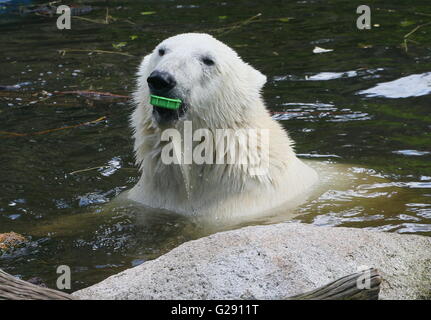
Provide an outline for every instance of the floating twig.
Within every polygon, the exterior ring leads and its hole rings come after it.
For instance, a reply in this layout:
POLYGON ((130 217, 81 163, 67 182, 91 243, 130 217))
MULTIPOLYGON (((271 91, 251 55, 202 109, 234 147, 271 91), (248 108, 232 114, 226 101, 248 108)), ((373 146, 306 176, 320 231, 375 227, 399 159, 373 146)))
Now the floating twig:
POLYGON ((274 18, 264 19, 260 19, 256 20, 257 16, 258 17, 262 15, 260 14, 257 15, 252 17, 244 21, 237 22, 231 25, 226 26, 207 30, 209 32, 222 32, 226 30, 227 30, 227 32, 221 34, 225 34, 233 30, 248 24, 256 23, 269 22, 273 21, 283 23, 285 23, 295 18, 291 17, 274 18))
POLYGON ((59 95, 74 94, 90 98, 113 98, 126 99, 130 99, 131 97, 130 96, 115 94, 108 92, 86 91, 88 90, 79 90, 75 91, 68 91, 54 92, 54 94, 59 95))
POLYGON ((115 54, 127 56, 131 57, 135 57, 135 56, 125 52, 113 51, 102 50, 96 49, 61 49, 57 51, 64 56, 66 53, 71 52, 86 52, 91 53, 110 54, 115 54))
POLYGON ((405 35, 404 34, 404 38, 408 38, 410 36, 418 30, 423 27, 431 24, 431 22, 430 22, 417 26, 411 31, 405 35))
POLYGON ((74 125, 67 126, 59 128, 45 130, 36 132, 28 133, 18 133, 12 132, 0 131, 0 135, 15 136, 27 136, 40 135, 58 131, 63 130, 84 126, 97 123, 105 120, 107 119, 106 115, 95 120, 89 121, 87 122, 74 125))
POLYGON ((415 28, 408 33, 404 35, 404 39, 403 43, 405 51, 408 52, 408 47, 407 42, 414 42, 413 40, 409 39, 408 38, 413 34, 419 30, 419 29, 429 25, 431 25, 431 22, 427 22, 427 23, 416 26, 415 28))
POLYGON ((214 32, 220 31, 224 31, 219 35, 225 35, 236 29, 240 28, 250 23, 254 20, 262 15, 263 14, 259 13, 247 19, 233 24, 233 25, 221 28, 209 30, 212 31, 216 31, 214 32), (225 31, 222 30, 227 30, 225 31))
MULTIPOLYGON (((99 169, 103 169, 114 168, 111 166, 97 166, 95 167, 94 167, 83 169, 78 170, 68 173, 69 175, 73 175, 79 173, 86 172, 99 169)), ((116 168, 116 170, 139 170, 136 168, 116 168)))
POLYGON ((101 169, 110 168, 110 166, 96 166, 98 167, 94 167, 78 170, 68 173, 69 175, 73 175, 77 173, 80 173, 94 170, 101 169))
POLYGON ((72 18, 88 22, 99 24, 107 24, 105 19, 93 19, 77 16, 72 16, 72 18))
POLYGON ((104 18, 102 19, 94 19, 77 16, 71 16, 76 19, 81 20, 88 22, 107 25, 108 24, 112 21, 113 22, 115 22, 117 19, 110 15, 109 14, 109 8, 106 8, 106 13, 104 18))

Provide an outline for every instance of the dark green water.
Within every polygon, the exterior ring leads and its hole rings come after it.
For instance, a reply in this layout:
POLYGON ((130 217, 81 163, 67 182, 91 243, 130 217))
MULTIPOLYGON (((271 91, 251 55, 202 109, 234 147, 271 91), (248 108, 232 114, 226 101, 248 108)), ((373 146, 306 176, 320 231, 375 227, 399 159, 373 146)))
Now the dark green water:
POLYGON ((73 18, 71 30, 56 30, 56 17, 14 14, 4 10, 0 15, 0 86, 21 84, 18 90, 0 92, 0 233, 14 231, 31 238, 29 246, 0 257, 0 268, 26 279, 37 276, 54 288, 57 265, 66 264, 72 268, 73 290, 90 285, 122 270, 156 257, 183 242, 200 234, 185 219, 167 214, 152 214, 142 223, 137 208, 108 208, 105 204, 121 191, 133 186, 139 175, 133 163, 131 132, 127 121, 133 107, 124 99, 97 99, 75 95, 47 95, 42 92, 89 90, 128 95, 133 91, 135 70, 142 56, 150 52, 158 42, 174 34, 193 31, 209 32, 238 51, 243 58, 269 77, 264 92, 266 102, 296 142, 296 150, 302 157, 347 164, 350 173, 367 171, 361 187, 326 193, 309 205, 298 210, 295 220, 322 225, 348 226, 431 236, 431 25, 425 25, 408 37, 408 50, 402 46, 404 36, 416 27, 431 22, 431 6, 428 1, 370 1, 373 29, 361 31, 356 29, 356 7, 362 3, 350 1, 227 1, 198 3, 194 1, 73 1, 93 5, 95 10, 82 18, 105 20, 107 7, 112 18, 109 24, 96 23, 73 18), (7 133, 29 133, 81 124, 101 117, 107 119, 92 124, 36 135, 15 136, 7 133), (78 52, 58 53, 62 49, 114 51, 118 54, 78 52), (238 28, 222 29, 259 14, 263 14, 248 24, 237 24, 238 28), (318 54, 312 52, 316 46, 334 51, 318 54), (102 166, 107 167, 70 174, 78 170, 102 166), (399 79, 385 88, 375 86, 399 79), (357 94, 368 89, 376 95, 357 94), (383 179, 378 183, 369 183, 374 179, 383 179))

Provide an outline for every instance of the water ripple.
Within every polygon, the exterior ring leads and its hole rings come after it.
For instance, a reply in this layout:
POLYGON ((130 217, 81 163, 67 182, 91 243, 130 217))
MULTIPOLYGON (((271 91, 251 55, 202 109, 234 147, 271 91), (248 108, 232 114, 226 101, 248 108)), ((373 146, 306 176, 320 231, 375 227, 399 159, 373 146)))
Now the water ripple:
POLYGON ((431 92, 431 72, 427 72, 422 74, 414 74, 409 76, 403 77, 393 81, 381 83, 376 86, 369 89, 360 91, 359 94, 363 94, 369 97, 401 98, 416 97, 426 95, 431 92))

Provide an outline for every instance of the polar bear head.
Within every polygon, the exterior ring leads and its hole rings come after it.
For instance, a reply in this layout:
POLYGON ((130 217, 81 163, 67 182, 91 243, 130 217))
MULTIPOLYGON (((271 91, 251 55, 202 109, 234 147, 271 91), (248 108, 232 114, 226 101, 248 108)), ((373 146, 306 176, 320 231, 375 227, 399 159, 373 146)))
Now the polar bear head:
POLYGON ((208 34, 188 33, 169 38, 160 43, 140 64, 138 75, 138 85, 133 98, 137 106, 131 118, 134 135, 134 146, 136 161, 142 172, 141 179, 129 193, 129 198, 155 208, 161 208, 184 213, 215 213, 216 217, 256 213, 276 206, 286 199, 286 189, 292 198, 307 185, 308 176, 312 177, 295 156, 290 139, 285 131, 270 115, 261 97, 261 90, 266 81, 266 77, 241 59, 235 51, 208 34), (195 132, 202 131, 214 133, 192 139, 195 146, 203 146, 208 142, 217 147, 205 149, 205 154, 210 160, 231 158, 251 160, 244 162, 239 161, 203 162, 187 161, 186 143, 191 138, 186 132, 186 128, 191 123, 195 132), (245 139, 236 143, 222 143, 226 139, 217 137, 217 131, 233 131, 241 136, 244 132, 266 132, 266 135, 256 133, 254 143, 246 143, 245 139), (181 100, 180 108, 173 110, 150 105, 150 95, 154 95, 181 100), (181 161, 169 163, 163 160, 166 148, 173 151, 181 161), (164 132, 173 131, 180 134, 180 139, 165 140, 164 132), (214 156, 221 145, 221 158, 214 156), (256 175, 255 167, 262 170, 256 175), (248 149, 249 144, 257 147, 248 149), (280 190, 275 197, 275 190, 280 190))
POLYGON ((266 77, 241 59, 236 52, 229 47, 208 34, 194 33, 187 33, 174 36, 163 41, 149 54, 145 57, 140 65, 138 75, 138 87, 134 97, 135 101, 141 109, 144 120, 151 121, 154 126, 171 126, 180 121, 184 120, 201 121, 203 127, 228 127, 241 120, 244 115, 264 104, 256 103, 261 100, 260 91, 266 81, 266 77), (150 105, 150 94, 171 98, 181 99, 182 103, 178 110, 173 110, 150 105))

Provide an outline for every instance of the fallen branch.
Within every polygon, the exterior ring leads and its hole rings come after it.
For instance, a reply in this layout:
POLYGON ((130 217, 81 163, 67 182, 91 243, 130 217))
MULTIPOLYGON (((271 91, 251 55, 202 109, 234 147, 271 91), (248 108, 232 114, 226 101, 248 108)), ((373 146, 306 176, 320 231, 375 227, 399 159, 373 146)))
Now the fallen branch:
POLYGON ((36 132, 28 133, 18 133, 12 132, 0 131, 1 136, 2 135, 17 136, 27 136, 40 135, 44 134, 58 131, 63 130, 70 129, 78 127, 97 123, 107 119, 107 118, 108 117, 104 116, 99 118, 98 119, 75 125, 67 126, 59 128, 45 130, 36 132))

